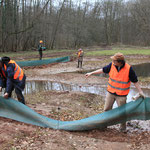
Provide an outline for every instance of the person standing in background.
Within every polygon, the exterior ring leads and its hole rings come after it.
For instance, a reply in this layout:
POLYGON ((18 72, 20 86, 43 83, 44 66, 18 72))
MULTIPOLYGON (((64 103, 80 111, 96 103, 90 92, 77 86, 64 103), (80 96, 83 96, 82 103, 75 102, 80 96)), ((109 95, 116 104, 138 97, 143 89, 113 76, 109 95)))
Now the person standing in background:
POLYGON ((82 49, 80 48, 77 53, 78 61, 77 69, 78 68, 82 68, 83 58, 84 53, 82 49))
POLYGON ((39 60, 42 60, 43 52, 43 41, 41 40, 40 39, 38 47, 39 55, 39 60))

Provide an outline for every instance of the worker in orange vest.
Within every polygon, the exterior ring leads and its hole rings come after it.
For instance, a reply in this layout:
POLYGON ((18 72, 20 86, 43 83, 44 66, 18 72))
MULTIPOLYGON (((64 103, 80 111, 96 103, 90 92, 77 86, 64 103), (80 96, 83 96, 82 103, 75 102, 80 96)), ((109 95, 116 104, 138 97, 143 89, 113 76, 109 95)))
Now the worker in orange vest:
POLYGON ((12 60, 8 57, 4 57, 0 58, 0 92, 1 92, 3 87, 4 89, 5 87, 4 98, 8 99, 7 98, 11 97, 12 92, 15 88, 15 92, 17 96, 18 101, 19 101, 24 104, 25 104, 24 95, 23 97, 22 91, 23 91, 25 87, 26 77, 23 71, 17 64, 14 60, 12 60))
POLYGON ((38 46, 39 56, 39 60, 42 60, 43 52, 43 42, 44 41, 40 40, 38 46))
MULTIPOLYGON (((112 61, 110 64, 102 68, 92 72, 86 74, 85 76, 88 77, 94 74, 100 74, 102 73, 109 74, 109 78, 107 90, 108 91, 106 96, 104 108, 104 111, 108 111, 108 110, 112 109, 114 102, 116 101, 118 106, 120 106, 126 103, 127 96, 129 92, 131 82, 132 82, 138 91, 140 96, 144 98, 145 98, 145 96, 138 82, 137 76, 136 75, 133 69, 130 65, 125 62, 125 58, 123 54, 121 53, 116 53, 115 55, 111 57, 112 61)), ((120 129, 122 132, 126 132, 126 123, 122 123, 120 127, 120 129)))
POLYGON ((80 48, 77 53, 78 64, 77 67, 78 69, 79 67, 82 68, 83 57, 84 53, 82 49, 80 48))

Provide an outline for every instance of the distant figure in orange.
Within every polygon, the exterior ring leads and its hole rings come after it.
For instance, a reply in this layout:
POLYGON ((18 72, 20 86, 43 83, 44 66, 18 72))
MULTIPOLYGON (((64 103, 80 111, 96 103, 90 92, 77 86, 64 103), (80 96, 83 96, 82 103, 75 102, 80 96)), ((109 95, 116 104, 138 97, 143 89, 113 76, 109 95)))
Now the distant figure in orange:
POLYGON ((84 53, 82 49, 80 48, 77 53, 78 61, 77 69, 78 68, 82 68, 82 65, 84 53))
POLYGON ((43 49, 42 46, 43 48, 43 42, 44 41, 40 40, 38 46, 39 56, 39 60, 42 60, 43 52, 42 53, 43 49))

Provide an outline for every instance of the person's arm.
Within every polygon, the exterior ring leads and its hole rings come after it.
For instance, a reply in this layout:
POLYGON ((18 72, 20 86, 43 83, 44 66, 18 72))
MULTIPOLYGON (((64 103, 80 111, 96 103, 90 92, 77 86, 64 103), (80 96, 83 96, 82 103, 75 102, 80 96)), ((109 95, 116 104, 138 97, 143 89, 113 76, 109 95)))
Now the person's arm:
POLYGON ((80 57, 83 57, 84 53, 83 50, 80 55, 80 57))
POLYGON ((40 43, 38 46, 38 51, 41 51, 42 49, 42 45, 40 43))
POLYGON ((4 85, 4 84, 3 81, 4 83, 2 73, 0 73, 0 92, 2 92, 2 88, 4 85))
POLYGON ((4 98, 8 98, 9 93, 13 92, 11 91, 13 86, 13 83, 12 83, 14 75, 14 68, 13 64, 10 64, 7 69, 7 76, 6 89, 6 93, 4 94, 4 98))
POLYGON ((99 69, 95 71, 87 73, 85 76, 88 77, 94 74, 99 74, 104 73, 108 74, 110 71, 112 63, 110 63, 110 64, 106 66, 101 69, 99 69))
POLYGON ((2 79, 0 75, 0 92, 2 92, 2 79))
POLYGON ((144 98, 145 98, 145 96, 138 82, 134 83, 133 83, 136 88, 137 89, 140 96, 144 98))
POLYGON ((0 76, 0 93, 2 91, 2 87, 3 83, 1 75, 0 76))
POLYGON ((138 79, 136 74, 132 67, 130 67, 129 76, 130 81, 133 83, 136 88, 138 92, 141 97, 145 98, 145 96, 138 82, 138 79))
POLYGON ((88 77, 94 74, 99 74, 103 73, 103 69, 99 69, 98 70, 91 72, 88 73, 84 75, 87 77, 88 77))

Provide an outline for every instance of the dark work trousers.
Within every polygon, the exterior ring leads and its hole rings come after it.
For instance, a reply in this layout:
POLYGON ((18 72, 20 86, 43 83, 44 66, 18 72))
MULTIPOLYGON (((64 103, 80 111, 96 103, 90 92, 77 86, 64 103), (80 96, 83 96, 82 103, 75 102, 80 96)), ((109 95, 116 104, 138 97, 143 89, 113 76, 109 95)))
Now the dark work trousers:
MULTIPOLYGON (((8 96, 9 97, 11 97, 12 93, 12 92, 15 88, 15 92, 17 96, 18 101, 24 104, 25 104, 25 100, 23 95, 22 92, 24 89, 25 87, 26 77, 24 74, 23 80, 22 78, 22 82, 21 80, 17 85, 16 83, 12 83, 13 85, 11 89, 11 91, 8 96)), ((6 91, 5 92, 6 94, 6 91)))
MULTIPOLYGON (((8 95, 9 99, 12 95, 12 91, 14 90, 14 86, 12 86, 11 91, 8 95)), ((7 91, 3 92, 6 93, 6 92, 7 91)))
POLYGON ((82 61, 78 60, 78 66, 76 67, 81 68, 82 68, 82 61))
POLYGON ((21 90, 19 88, 15 88, 15 92, 17 96, 18 101, 24 104, 25 104, 25 100, 21 90))
POLYGON ((22 92, 24 90, 26 81, 26 77, 25 74, 22 80, 23 81, 19 81, 21 82, 17 85, 15 85, 15 92, 17 96, 18 101, 24 104, 25 104, 25 100, 23 95, 22 92))
POLYGON ((40 55, 39 60, 42 60, 42 54, 43 56, 42 51, 43 50, 39 50, 39 57, 40 55))

